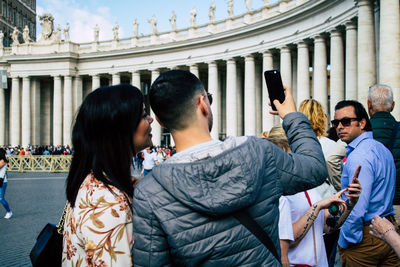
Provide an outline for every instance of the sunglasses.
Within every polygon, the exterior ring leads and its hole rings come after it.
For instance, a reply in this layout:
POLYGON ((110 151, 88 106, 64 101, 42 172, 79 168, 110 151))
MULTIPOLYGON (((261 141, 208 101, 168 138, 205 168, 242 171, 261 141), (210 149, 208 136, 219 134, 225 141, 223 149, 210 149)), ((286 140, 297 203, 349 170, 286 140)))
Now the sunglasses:
POLYGON ((212 104, 213 100, 212 94, 207 92, 207 97, 209 101, 210 105, 212 104))
POLYGON ((346 118, 343 118, 339 120, 335 119, 331 121, 332 124, 334 128, 337 128, 339 125, 340 122, 344 127, 350 126, 351 122, 354 121, 359 121, 359 119, 357 118, 350 118, 344 117, 346 118))

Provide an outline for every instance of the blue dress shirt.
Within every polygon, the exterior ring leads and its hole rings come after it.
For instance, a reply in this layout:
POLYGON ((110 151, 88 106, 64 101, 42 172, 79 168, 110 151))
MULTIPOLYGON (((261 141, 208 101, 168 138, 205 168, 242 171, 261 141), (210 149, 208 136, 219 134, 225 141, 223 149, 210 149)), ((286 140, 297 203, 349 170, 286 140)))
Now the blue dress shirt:
MULTIPOLYGON (((346 188, 352 181, 357 165, 361 165, 361 171, 359 175, 359 180, 362 186, 362 192, 358 201, 347 219, 341 229, 338 244, 343 248, 347 248, 350 243, 356 244, 361 242, 363 237, 363 230, 364 222, 371 221, 374 215, 378 215, 382 217, 394 214, 392 203, 394 194, 396 175, 396 171, 392 154, 383 144, 373 139, 372 132, 365 132, 359 136, 346 146, 347 158, 342 174, 341 181, 341 185, 342 189, 346 188)), ((348 198, 344 196, 345 201, 348 198)))

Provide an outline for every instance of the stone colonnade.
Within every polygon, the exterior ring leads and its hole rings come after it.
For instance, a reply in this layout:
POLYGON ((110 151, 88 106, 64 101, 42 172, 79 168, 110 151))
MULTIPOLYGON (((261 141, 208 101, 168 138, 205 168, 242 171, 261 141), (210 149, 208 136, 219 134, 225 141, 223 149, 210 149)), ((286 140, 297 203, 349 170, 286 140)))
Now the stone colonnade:
MULTIPOLYGON (((399 38, 400 26, 392 21, 399 21, 399 2, 394 0, 380 1, 380 15, 379 54, 376 56, 374 11, 371 0, 359 0, 357 4, 358 12, 357 17, 330 28, 326 31, 271 48, 207 60, 195 60, 188 59, 186 64, 181 64, 177 68, 189 70, 202 80, 207 91, 213 94, 214 102, 211 107, 214 119, 214 125, 211 134, 214 139, 238 135, 259 135, 264 131, 280 123, 279 119, 269 114, 268 95, 263 76, 263 71, 271 69, 280 69, 284 85, 292 88, 297 104, 311 97, 322 103, 329 119, 333 117, 335 104, 342 99, 356 99, 366 106, 368 87, 378 81, 393 86, 395 98, 400 96, 400 57, 399 38)), ((87 75, 53 75, 49 83, 39 82, 40 76, 12 77, 9 104, 9 111, 1 114, 0 125, 0 145, 14 145, 43 144, 66 145, 71 143, 71 127, 73 117, 85 94, 103 85, 102 79, 105 74, 100 72, 87 75), (5 117, 9 112, 9 120, 5 117)), ((161 72, 171 68, 167 66, 149 67, 139 68, 133 65, 130 70, 108 73, 108 84, 118 84, 126 81, 145 91, 161 72), (120 79, 122 74, 126 80, 120 79)), ((154 120, 152 127, 154 144, 159 145, 163 137, 161 126, 154 120)), ((0 105, 4 107, 7 101, 5 91, 0 89, 0 105)), ((395 117, 400 118, 400 105, 396 105, 395 117)))

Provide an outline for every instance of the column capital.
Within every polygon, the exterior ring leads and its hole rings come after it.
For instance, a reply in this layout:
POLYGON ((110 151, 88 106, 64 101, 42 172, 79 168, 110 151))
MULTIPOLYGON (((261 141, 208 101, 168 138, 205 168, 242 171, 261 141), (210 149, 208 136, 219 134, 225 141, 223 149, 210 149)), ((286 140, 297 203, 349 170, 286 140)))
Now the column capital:
POLYGON ((341 29, 339 29, 335 27, 335 28, 330 29, 328 32, 330 33, 330 37, 341 37, 342 35, 341 31, 339 30, 341 29))
POLYGON ((227 59, 226 60, 227 64, 235 64, 236 62, 237 61, 233 58, 229 58, 227 59))
POLYGON ((272 56, 273 53, 272 52, 270 49, 266 49, 268 50, 265 50, 261 52, 263 56, 272 56))
POLYGON ((283 46, 278 49, 280 49, 280 53, 290 53, 290 48, 286 45, 283 46))
POLYGON ((344 23, 346 30, 346 31, 349 30, 357 29, 357 24, 356 22, 352 20, 349 20, 344 23))
POLYGON ((298 40, 300 41, 296 42, 297 46, 297 48, 308 48, 308 43, 304 40, 298 40))
POLYGON ((215 66, 213 65, 217 66, 217 62, 214 60, 206 62, 210 67, 210 65, 215 66))
POLYGON ((72 79, 72 75, 66 75, 65 74, 64 79, 72 79))
POLYGON ((356 0, 357 4, 358 7, 367 5, 371 5, 373 4, 372 0, 356 0))
POLYGON ((325 39, 322 35, 318 34, 318 35, 313 36, 314 42, 315 43, 325 43, 325 39))
POLYGON ((55 79, 60 80, 61 79, 61 75, 53 75, 52 77, 55 79))
POLYGON ((254 61, 254 55, 253 54, 249 54, 244 56, 246 62, 247 61, 254 61))
POLYGON ((22 76, 23 81, 24 80, 28 80, 27 79, 29 80, 31 77, 27 75, 25 76, 26 75, 22 76))
POLYGON ((128 71, 132 74, 136 73, 140 74, 141 72, 142 71, 138 69, 135 69, 128 71))
POLYGON ((198 69, 198 63, 193 63, 188 66, 190 67, 197 67, 198 69))

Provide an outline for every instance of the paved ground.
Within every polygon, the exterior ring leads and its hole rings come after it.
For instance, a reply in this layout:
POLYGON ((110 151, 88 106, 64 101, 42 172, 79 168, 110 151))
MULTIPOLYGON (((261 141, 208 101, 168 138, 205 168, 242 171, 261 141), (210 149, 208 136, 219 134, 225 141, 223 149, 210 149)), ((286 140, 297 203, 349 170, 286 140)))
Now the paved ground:
POLYGON ((58 174, 50 173, 9 173, 9 177, 7 189, 5 197, 9 203, 14 215, 8 220, 3 218, 5 213, 4 209, 0 204, 0 266, 31 266, 29 257, 29 253, 35 242, 37 236, 43 227, 49 222, 57 224, 65 204, 65 197, 64 188, 66 173, 58 174))

